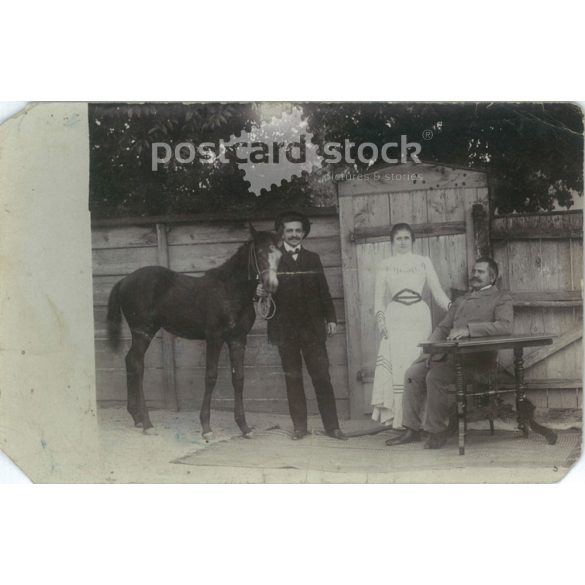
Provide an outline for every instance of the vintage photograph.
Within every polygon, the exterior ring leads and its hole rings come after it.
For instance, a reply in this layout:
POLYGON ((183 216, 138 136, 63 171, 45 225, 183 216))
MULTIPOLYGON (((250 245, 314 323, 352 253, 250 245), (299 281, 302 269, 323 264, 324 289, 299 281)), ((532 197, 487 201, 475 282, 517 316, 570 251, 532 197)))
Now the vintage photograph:
MULTIPOLYGON (((24 381, 17 398, 0 394, 0 429, 13 428, 3 448, 10 457, 19 436, 13 423, 24 412, 23 395, 39 410, 39 442, 13 458, 26 471, 38 455, 42 481, 83 481, 117 483, 299 483, 556 482, 563 478, 580 457, 582 441, 583 137, 583 110, 573 103, 340 103, 129 103, 39 104, 2 126, 0 147, 7 152, 37 134, 40 147, 61 159, 57 177, 75 176, 76 185, 54 178, 55 200, 45 201, 30 222, 51 222, 76 260, 54 255, 42 265, 57 267, 76 306, 54 300, 48 290, 30 301, 34 311, 50 314, 52 331, 84 356, 65 360, 61 367, 82 377, 83 392, 74 393, 70 383, 61 384, 59 398, 24 381), (70 425, 69 445, 52 449, 43 425, 70 425), (58 136, 74 134, 77 146, 60 147, 58 136), (46 422, 44 400, 61 413, 46 422)), ((23 364, 29 354, 17 347, 13 364, 23 364)), ((12 185, 19 189, 19 174, 12 165, 12 185)))

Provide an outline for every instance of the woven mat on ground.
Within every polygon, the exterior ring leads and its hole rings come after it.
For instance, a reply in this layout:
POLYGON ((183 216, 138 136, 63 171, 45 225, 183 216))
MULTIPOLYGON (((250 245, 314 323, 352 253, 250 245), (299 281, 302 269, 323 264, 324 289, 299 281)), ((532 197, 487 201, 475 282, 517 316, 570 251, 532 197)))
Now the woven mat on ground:
POLYGON ((503 467, 507 468, 528 467, 551 468, 569 467, 580 457, 581 431, 560 431, 556 445, 548 445, 543 437, 532 433, 527 440, 518 432, 499 431, 493 436, 487 431, 468 431, 465 456, 459 456, 456 437, 451 438, 441 450, 424 450, 421 443, 390 447, 385 446, 385 435, 358 437, 343 441, 336 440, 320 434, 313 434, 300 441, 291 441, 289 433, 280 429, 258 431, 253 439, 246 439, 240 436, 213 443, 175 461, 182 464, 197 466, 223 466, 268 469, 291 469, 342 472, 366 472, 379 473, 426 469, 440 469, 460 467, 503 467))

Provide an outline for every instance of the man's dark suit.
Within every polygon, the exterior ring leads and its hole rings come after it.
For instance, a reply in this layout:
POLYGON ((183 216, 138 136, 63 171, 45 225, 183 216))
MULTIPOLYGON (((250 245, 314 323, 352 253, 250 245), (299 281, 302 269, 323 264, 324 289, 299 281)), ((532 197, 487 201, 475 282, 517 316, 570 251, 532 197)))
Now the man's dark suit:
MULTIPOLYGON (((422 355, 405 373, 405 386, 403 402, 403 425, 414 431, 422 429, 431 433, 440 433, 448 428, 448 387, 455 382, 455 370, 452 356, 437 355, 427 364, 427 356, 422 355)), ((478 291, 470 291, 455 301, 445 317, 432 333, 429 341, 445 340, 452 328, 467 328, 470 337, 480 337, 502 335, 507 335, 512 332, 513 316, 512 300, 509 294, 494 286, 478 291)), ((466 355, 464 362, 464 372, 467 380, 480 379, 485 378, 487 369, 494 365, 497 354, 490 351, 466 355)))
POLYGON ((329 363, 326 345, 327 332, 326 323, 335 323, 337 318, 319 255, 301 247, 300 251, 296 260, 285 250, 279 266, 278 277, 279 283, 277 291, 273 296, 276 306, 275 316, 268 322, 268 338, 270 343, 277 344, 285 376, 289 408, 295 431, 307 431, 307 408, 302 376, 302 355, 315 390, 319 409, 325 430, 331 431, 339 428, 334 394, 329 373, 329 363))

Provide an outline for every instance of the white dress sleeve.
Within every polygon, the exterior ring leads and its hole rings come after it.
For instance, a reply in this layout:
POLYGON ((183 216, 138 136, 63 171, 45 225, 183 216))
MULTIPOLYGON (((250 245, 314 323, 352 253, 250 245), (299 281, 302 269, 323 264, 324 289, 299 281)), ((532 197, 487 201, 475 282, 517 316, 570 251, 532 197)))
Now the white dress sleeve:
POLYGON ((442 288, 436 272, 430 258, 426 257, 425 258, 426 280, 432 295, 435 301, 443 310, 447 311, 451 302, 449 298, 445 293, 442 288))
POLYGON ((378 264, 376 272, 375 287, 374 312, 376 319, 379 319, 380 314, 385 317, 385 307, 384 303, 386 288, 386 281, 387 275, 386 262, 384 261, 378 264))

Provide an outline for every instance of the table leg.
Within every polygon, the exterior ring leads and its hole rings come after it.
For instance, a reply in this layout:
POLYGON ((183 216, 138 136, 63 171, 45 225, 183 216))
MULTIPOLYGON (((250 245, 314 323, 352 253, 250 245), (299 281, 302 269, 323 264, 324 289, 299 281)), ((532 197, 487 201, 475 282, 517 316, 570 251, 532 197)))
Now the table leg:
POLYGON ((462 355, 455 351, 454 361, 455 359, 456 387, 457 413, 458 425, 458 433, 459 455, 464 455, 465 451, 465 411, 466 407, 465 384, 463 364, 463 359, 462 355))
POLYGON ((524 378, 524 370, 523 347, 514 347, 514 354, 515 385, 516 389, 516 408, 518 427, 522 432, 524 437, 528 437, 528 421, 525 415, 525 410, 522 402, 526 400, 524 378))

